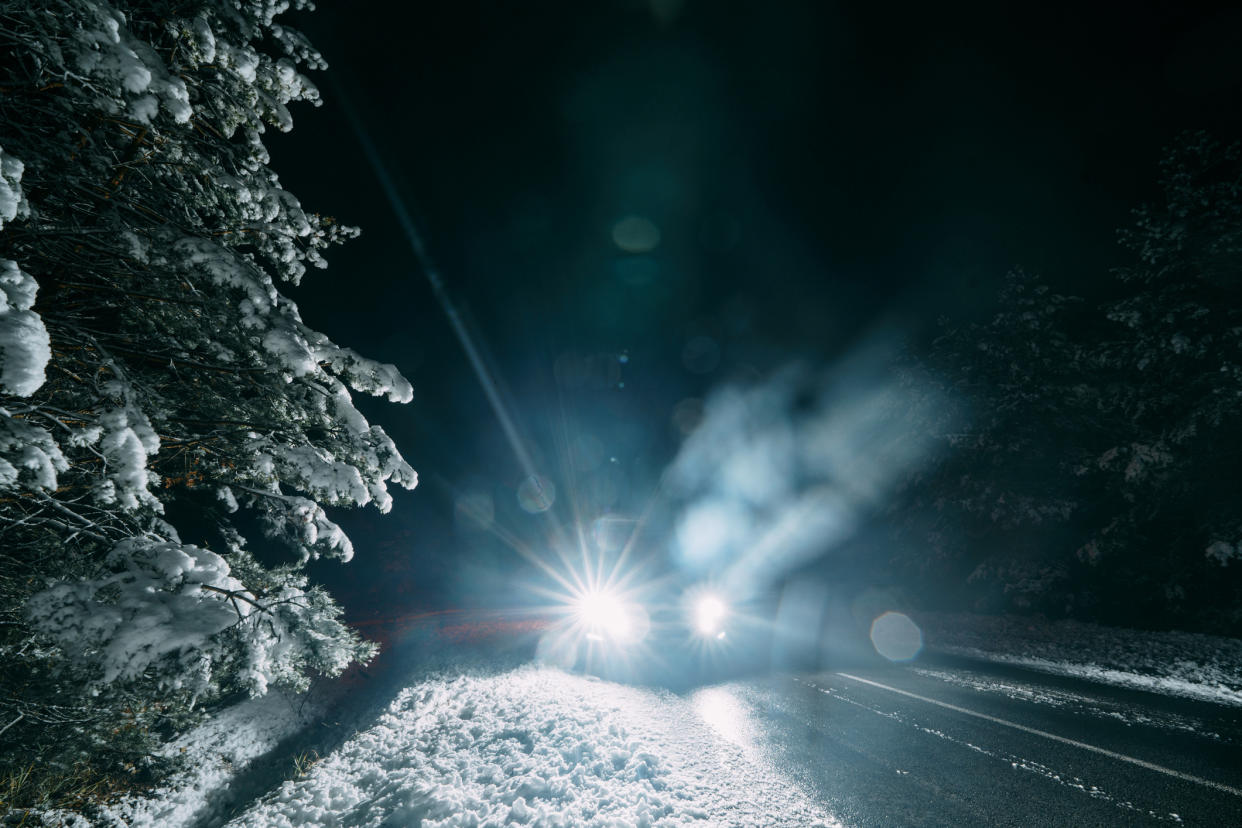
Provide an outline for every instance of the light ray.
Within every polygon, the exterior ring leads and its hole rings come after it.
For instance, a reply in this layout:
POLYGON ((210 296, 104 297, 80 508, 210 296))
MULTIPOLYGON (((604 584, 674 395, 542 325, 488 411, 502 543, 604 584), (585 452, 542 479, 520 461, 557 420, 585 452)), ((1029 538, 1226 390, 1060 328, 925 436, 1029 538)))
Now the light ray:
POLYGON ((517 460, 528 477, 536 475, 535 466, 500 393, 498 385, 485 363, 481 353, 462 316, 449 295, 442 276, 430 255, 422 237, 376 147, 365 130, 359 116, 350 103, 348 95, 333 74, 328 78, 333 85, 351 128, 361 146, 410 247, 432 290, 433 295, 443 310, 468 360, 517 460))

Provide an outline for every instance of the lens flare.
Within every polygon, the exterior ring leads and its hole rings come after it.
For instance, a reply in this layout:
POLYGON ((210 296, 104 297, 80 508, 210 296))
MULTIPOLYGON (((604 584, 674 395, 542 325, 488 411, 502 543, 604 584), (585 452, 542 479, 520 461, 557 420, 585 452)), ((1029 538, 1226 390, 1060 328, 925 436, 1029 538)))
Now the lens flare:
POLYGON ((582 594, 576 599, 573 607, 576 619, 584 630, 587 638, 595 640, 627 641, 634 637, 635 630, 629 609, 621 599, 611 592, 593 590, 582 594))
POLYGON ((882 614, 874 620, 871 630, 871 640, 877 652, 888 660, 897 662, 913 660, 923 649, 922 632, 912 619, 900 612, 889 611, 882 614))

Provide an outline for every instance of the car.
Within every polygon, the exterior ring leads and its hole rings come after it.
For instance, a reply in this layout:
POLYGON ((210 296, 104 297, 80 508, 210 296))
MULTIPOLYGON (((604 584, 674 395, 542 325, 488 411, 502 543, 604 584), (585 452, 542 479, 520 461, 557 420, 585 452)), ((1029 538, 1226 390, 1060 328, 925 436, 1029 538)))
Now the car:
POLYGON ((739 596, 717 587, 701 585, 685 587, 672 582, 638 591, 603 588, 586 588, 572 598, 561 617, 545 637, 541 657, 562 667, 611 680, 678 689, 760 671, 770 666, 775 600, 769 597, 739 596))

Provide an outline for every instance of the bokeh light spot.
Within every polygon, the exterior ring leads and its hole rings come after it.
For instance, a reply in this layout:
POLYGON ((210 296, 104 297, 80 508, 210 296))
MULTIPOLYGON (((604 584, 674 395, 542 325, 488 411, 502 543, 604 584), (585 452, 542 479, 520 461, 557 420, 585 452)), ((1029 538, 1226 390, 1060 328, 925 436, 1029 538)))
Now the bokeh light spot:
POLYGON ((890 661, 908 661, 916 657, 923 647, 923 636, 917 624, 906 615, 898 612, 889 611, 882 614, 873 621, 871 628, 871 640, 877 652, 890 661))
POLYGON ((554 484, 546 478, 539 475, 531 475, 524 479, 518 488, 517 495, 519 504, 524 511, 533 514, 540 513, 548 510, 555 501, 556 493, 554 484))
POLYGON ((612 238, 617 247, 626 252, 633 253, 646 253, 656 248, 660 242, 661 236, 659 228, 648 219, 638 216, 627 216, 614 224, 612 228, 612 238))

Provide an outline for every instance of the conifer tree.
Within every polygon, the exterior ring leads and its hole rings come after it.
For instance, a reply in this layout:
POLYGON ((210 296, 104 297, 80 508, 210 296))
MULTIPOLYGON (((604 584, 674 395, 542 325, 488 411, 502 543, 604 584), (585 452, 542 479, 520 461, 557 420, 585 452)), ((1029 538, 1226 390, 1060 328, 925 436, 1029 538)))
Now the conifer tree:
POLYGON ((973 325, 948 325, 926 355, 907 366, 918 382, 930 382, 957 407, 910 423, 934 435, 943 449, 907 483, 899 524, 908 546, 907 566, 933 559, 942 572, 950 560, 986 608, 1035 608, 1093 616, 1120 623, 1179 622, 1225 632, 1237 624, 1242 585, 1242 534, 1235 471, 1242 456, 1242 302, 1242 145, 1226 144, 1201 132, 1181 135, 1161 164, 1159 201, 1136 208, 1134 222, 1119 233, 1128 264, 1116 270, 1115 297, 1097 308, 1057 293, 1031 276, 1012 274, 990 319, 973 325))
POLYGON ((390 509, 389 483, 412 489, 417 477, 383 429, 368 422, 351 400, 356 391, 408 403, 413 390, 394 366, 371 361, 308 327, 281 288, 326 265, 322 251, 358 232, 303 208, 269 167, 265 129, 290 130, 290 103, 318 103, 318 91, 301 72, 325 65, 303 36, 276 20, 286 0, 205 0, 181 5, 154 0, 26 0, 0 9, 0 390, 0 726, 1 756, 69 766, 107 745, 118 760, 131 761, 145 749, 145 736, 184 725, 188 711, 234 692, 263 693, 274 683, 303 688, 313 673, 333 674, 373 651, 340 621, 340 609, 301 569, 310 558, 350 559, 354 548, 324 507, 367 505, 390 509), (182 542, 187 523, 212 527, 210 544, 182 542))

